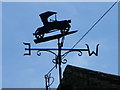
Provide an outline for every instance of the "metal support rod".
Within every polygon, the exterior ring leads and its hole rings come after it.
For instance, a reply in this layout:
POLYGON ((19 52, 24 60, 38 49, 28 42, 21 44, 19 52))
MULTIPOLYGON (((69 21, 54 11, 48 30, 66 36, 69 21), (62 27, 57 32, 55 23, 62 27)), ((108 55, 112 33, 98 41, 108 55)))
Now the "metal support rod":
MULTIPOLYGON (((25 50, 27 50, 38 51, 38 50, 41 51, 46 51, 51 50, 55 51, 59 49, 51 48, 46 48, 48 49, 42 48, 43 49, 37 48, 25 48, 25 50)), ((65 51, 69 51, 67 50, 72 51, 88 51, 88 49, 61 49, 61 50, 65 51)))
POLYGON ((61 49, 63 45, 62 44, 64 43, 60 42, 60 37, 58 40, 58 60, 59 72, 59 76, 60 86, 60 90, 61 90, 61 85, 62 87, 61 83, 62 85, 61 81, 62 79, 62 75, 61 62, 61 49))
POLYGON ((48 79, 45 75, 45 80, 46 90, 48 90, 48 79))
POLYGON ((55 70, 56 65, 51 69, 50 70, 44 77, 45 77, 45 82, 46 90, 49 90, 50 87, 54 81, 54 79, 55 78, 51 77, 51 73, 53 70, 54 68, 55 70), (52 82, 50 84, 50 80, 52 79, 52 82))
POLYGON ((55 21, 57 21, 57 17, 55 13, 55 21))

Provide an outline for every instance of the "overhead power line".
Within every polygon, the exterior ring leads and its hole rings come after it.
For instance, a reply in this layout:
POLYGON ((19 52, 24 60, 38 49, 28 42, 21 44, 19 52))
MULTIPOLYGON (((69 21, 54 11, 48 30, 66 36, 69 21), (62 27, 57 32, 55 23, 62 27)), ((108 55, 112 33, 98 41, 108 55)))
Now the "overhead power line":
MULTIPOLYGON (((71 49, 73 49, 85 36, 98 24, 98 21, 99 23, 101 19, 114 7, 119 1, 120 0, 118 0, 114 3, 113 4, 101 17, 94 23, 90 29, 88 29, 88 31, 77 41, 71 49)), ((55 69, 56 65, 54 67, 53 66, 51 70, 50 68, 50 71, 45 75, 49 75, 47 74, 51 73, 52 70, 55 69)), ((71 51, 69 50, 62 58, 62 59, 66 57, 66 55, 71 51)))
MULTIPOLYGON (((98 24, 109 11, 120 1, 118 0, 117 1, 113 3, 111 7, 99 18, 90 28, 89 30, 88 28, 88 31, 75 43, 71 49, 73 49, 85 36, 98 24)), ((68 53, 65 53, 67 54, 62 57, 63 58, 65 58, 68 53)), ((68 52, 70 52, 69 50, 68 52)))

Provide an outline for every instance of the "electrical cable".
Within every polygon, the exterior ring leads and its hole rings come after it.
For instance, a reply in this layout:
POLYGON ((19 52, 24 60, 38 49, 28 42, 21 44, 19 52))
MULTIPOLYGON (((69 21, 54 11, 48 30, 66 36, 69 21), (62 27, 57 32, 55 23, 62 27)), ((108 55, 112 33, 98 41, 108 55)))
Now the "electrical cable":
MULTIPOLYGON (((95 27, 106 14, 120 1, 118 0, 117 1, 113 3, 111 7, 99 18, 92 26, 89 30, 88 28, 88 31, 77 41, 71 49, 73 49, 85 36, 95 27)), ((68 53, 63 56, 62 59, 66 57, 66 55, 72 50, 69 50, 68 53)))

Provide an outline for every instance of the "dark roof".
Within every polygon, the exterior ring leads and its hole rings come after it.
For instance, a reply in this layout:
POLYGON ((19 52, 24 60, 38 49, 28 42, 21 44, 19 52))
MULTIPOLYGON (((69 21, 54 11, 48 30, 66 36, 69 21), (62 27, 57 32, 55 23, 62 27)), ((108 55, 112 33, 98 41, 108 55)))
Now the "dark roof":
MULTIPOLYGON (((68 88, 68 87, 72 89, 70 90, 77 90, 79 88, 93 88, 91 89, 96 88, 117 88, 117 90, 118 90, 118 87, 120 90, 120 76, 116 75, 109 74, 96 71, 90 70, 83 68, 73 66, 69 65, 67 65, 65 69, 63 74, 62 85, 63 90, 66 88, 68 88)), ((58 89, 59 90, 59 86, 58 89)))

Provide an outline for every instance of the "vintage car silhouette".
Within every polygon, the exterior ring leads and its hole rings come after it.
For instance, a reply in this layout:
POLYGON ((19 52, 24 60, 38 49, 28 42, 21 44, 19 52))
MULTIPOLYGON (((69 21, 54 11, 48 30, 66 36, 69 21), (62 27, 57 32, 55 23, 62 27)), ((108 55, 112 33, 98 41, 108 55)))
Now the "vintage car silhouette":
POLYGON ((33 36, 34 35, 36 39, 43 38, 45 33, 49 33, 60 30, 61 34, 67 33, 69 31, 70 27, 71 27, 69 23, 71 23, 71 20, 67 20, 57 21, 56 18, 56 14, 58 13, 54 12, 48 11, 39 15, 42 21, 44 26, 37 28, 37 29, 34 34, 33 32, 33 36), (54 14, 55 14, 55 20, 51 21, 53 22, 48 22, 48 17, 49 17, 54 14))

